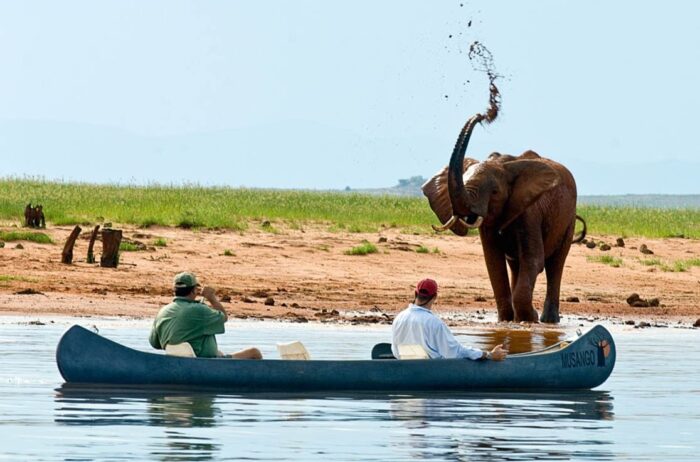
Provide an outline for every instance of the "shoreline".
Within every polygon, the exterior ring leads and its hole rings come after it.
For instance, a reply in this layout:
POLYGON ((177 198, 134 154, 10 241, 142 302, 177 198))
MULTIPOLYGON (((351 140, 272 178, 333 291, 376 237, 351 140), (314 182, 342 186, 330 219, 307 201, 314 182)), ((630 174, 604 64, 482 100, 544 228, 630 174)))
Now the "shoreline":
MULTIPOLYGON (((0 254, 4 267, 0 272, 0 315, 43 316, 110 316, 152 319, 160 307, 170 302, 172 275, 187 270, 195 272, 204 285, 212 285, 232 318, 328 323, 389 324, 393 316, 411 301, 414 283, 424 277, 433 277, 440 285, 440 297, 436 309, 452 327, 492 322, 494 326, 516 325, 495 323, 496 310, 478 236, 416 235, 389 228, 376 233, 331 232, 322 227, 307 226, 302 229, 280 229, 274 233, 259 231, 186 230, 166 227, 149 228, 123 227, 124 237, 131 242, 141 242, 146 250, 121 252, 121 264, 116 270, 86 263, 87 232, 76 242, 74 264, 60 264, 62 246, 73 227, 64 226, 44 230, 56 244, 42 244, 26 241, 6 243, 0 254), (348 255, 348 250, 366 241, 377 247, 377 252, 367 255, 348 255), (167 245, 159 247, 152 244, 161 238, 167 245)), ((700 267, 691 265, 675 272, 673 263, 694 260, 700 253, 700 241, 680 238, 655 239, 625 238, 625 247, 613 247, 608 251, 573 244, 566 265, 562 284, 560 313, 569 323, 584 320, 609 320, 613 323, 692 326, 700 317, 700 267), (632 307, 625 301, 633 292, 645 299, 659 298, 659 307, 632 307), (647 256, 639 250, 642 245, 654 251, 647 256)), ((545 274, 538 276, 534 294, 535 309, 541 310, 546 288, 545 274)), ((615 243, 615 236, 588 235, 597 242, 615 243)), ((94 246, 98 255, 102 244, 94 246)))
MULTIPOLYGON (((637 329, 656 328, 697 329, 693 320, 687 316, 673 316, 654 314, 645 317, 635 316, 617 316, 592 314, 585 311, 563 314, 559 324, 533 323, 497 322, 495 308, 491 311, 485 308, 471 308, 453 310, 438 309, 433 311, 452 328, 478 328, 511 330, 556 329, 591 326, 597 324, 608 326, 624 326, 637 329)), ((390 326, 394 316, 398 311, 390 313, 375 310, 349 309, 302 309, 297 312, 289 312, 282 314, 259 313, 245 314, 239 311, 228 309, 229 321, 242 322, 322 325, 351 327, 390 326)), ((30 312, 9 308, 4 305, 5 297, 0 293, 0 317, 12 317, 24 319, 19 323, 42 325, 54 319, 67 319, 71 318, 91 320, 153 321, 159 307, 152 304, 136 304, 132 313, 115 313, 110 304, 101 307, 99 301, 81 299, 82 302, 91 304, 89 312, 78 309, 69 310, 63 305, 30 312)), ((34 296, 46 296, 46 294, 35 294, 34 296)), ((74 300, 68 299, 71 306, 74 300)))

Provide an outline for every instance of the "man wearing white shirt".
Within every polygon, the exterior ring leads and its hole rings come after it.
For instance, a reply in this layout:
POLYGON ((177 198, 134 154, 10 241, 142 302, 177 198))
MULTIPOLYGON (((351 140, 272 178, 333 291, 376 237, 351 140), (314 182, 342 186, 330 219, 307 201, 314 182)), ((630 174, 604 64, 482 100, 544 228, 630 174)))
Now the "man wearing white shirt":
POLYGON ((499 344, 490 351, 485 351, 463 346, 455 338, 445 323, 432 312, 431 308, 437 298, 438 288, 436 281, 429 279, 425 279, 417 283, 414 302, 395 317, 392 326, 392 351, 395 357, 399 358, 398 345, 421 345, 431 359, 442 358, 467 358, 473 360, 487 359, 500 361, 506 358, 508 352, 499 344))

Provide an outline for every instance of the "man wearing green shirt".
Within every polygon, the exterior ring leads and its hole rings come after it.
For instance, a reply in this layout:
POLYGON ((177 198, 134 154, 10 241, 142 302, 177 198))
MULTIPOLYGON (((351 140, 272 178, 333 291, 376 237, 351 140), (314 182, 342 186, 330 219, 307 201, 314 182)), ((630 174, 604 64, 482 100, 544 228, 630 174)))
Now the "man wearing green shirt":
POLYGON ((227 357, 239 359, 262 359, 262 355, 257 348, 248 348, 229 355, 223 355, 218 349, 215 335, 225 333, 224 325, 228 318, 224 308, 216 296, 214 288, 208 287, 202 287, 193 273, 185 272, 175 276, 174 283, 175 297, 172 302, 161 309, 155 318, 149 339, 150 344, 157 349, 164 349, 166 345, 170 345, 188 342, 192 347, 197 357, 213 358, 218 357, 227 357), (202 297, 210 303, 211 307, 196 301, 197 293, 200 288, 202 297))

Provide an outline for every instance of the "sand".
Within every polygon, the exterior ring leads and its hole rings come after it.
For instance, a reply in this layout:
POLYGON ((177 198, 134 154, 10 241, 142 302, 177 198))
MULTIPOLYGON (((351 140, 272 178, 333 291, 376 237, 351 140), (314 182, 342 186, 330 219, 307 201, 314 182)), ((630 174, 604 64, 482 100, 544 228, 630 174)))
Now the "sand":
MULTIPOLYGON (((373 234, 328 232, 326 226, 314 225, 299 229, 284 229, 275 234, 262 231, 233 231, 122 227, 126 238, 146 243, 148 250, 122 253, 119 269, 109 269, 85 262, 89 232, 84 231, 76 245, 73 265, 60 264, 61 249, 72 227, 51 227, 45 231, 57 242, 51 246, 21 241, 22 249, 16 248, 18 242, 8 242, 0 251, 0 314, 39 316, 45 315, 151 317, 170 300, 172 275, 185 270, 196 272, 203 284, 214 286, 231 316, 309 322, 390 323, 392 315, 405 307, 412 297, 414 283, 424 277, 432 277, 440 283, 439 311, 454 325, 495 321, 496 310, 478 236, 430 235, 404 234, 392 228, 373 234), (380 252, 364 256, 353 256, 343 253, 364 240, 374 243, 380 252), (167 247, 152 246, 158 237, 167 240, 167 247), (430 248, 430 253, 416 253, 418 246, 430 248)), ((700 240, 628 238, 624 247, 615 247, 606 252, 574 244, 568 258, 562 284, 561 313, 564 319, 580 318, 625 323, 691 326, 700 316, 700 267, 693 267, 684 272, 670 272, 640 262, 654 257, 668 263, 700 256, 700 240), (659 298, 660 307, 630 307, 625 300, 634 292, 644 299, 659 298), (619 269, 587 258, 607 254, 623 260, 619 269), (643 255, 638 248, 645 243, 655 254, 643 255), (580 302, 563 301, 576 296, 580 302)), ((545 275, 540 274, 535 291, 535 307, 541 309, 546 287, 545 275)), ((616 236, 591 236, 614 245, 616 236)), ((98 242, 95 249, 98 260, 102 244, 98 242)))

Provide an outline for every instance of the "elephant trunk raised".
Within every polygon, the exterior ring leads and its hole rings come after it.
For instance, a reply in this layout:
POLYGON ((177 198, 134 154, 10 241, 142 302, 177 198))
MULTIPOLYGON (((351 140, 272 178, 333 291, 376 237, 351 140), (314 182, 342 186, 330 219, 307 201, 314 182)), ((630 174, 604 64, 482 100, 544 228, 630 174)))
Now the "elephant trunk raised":
POLYGON ((472 133, 475 125, 484 119, 483 114, 476 114, 467 121, 462 130, 455 145, 450 161, 448 169, 448 187, 449 195, 452 206, 453 217, 444 226, 445 230, 451 228, 455 222, 459 222, 463 226, 467 228, 473 228, 478 227, 481 223, 481 217, 476 217, 467 206, 471 201, 463 183, 463 164, 466 151, 472 133))

